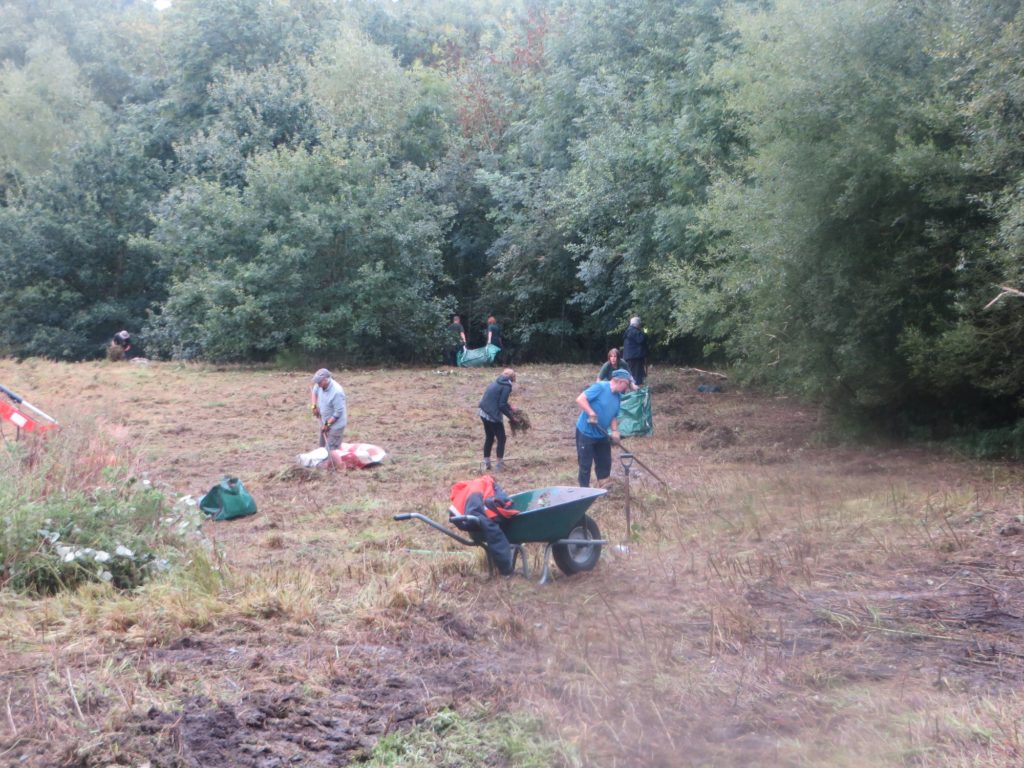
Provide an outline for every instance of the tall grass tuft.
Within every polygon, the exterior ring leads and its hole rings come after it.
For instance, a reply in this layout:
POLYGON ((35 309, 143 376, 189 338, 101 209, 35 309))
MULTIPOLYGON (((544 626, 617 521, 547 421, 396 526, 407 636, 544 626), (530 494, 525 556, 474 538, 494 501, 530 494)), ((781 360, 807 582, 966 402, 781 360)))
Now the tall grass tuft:
POLYGON ((188 561, 202 551, 201 516, 193 503, 170 504, 166 495, 137 473, 133 455, 117 442, 117 435, 95 422, 68 425, 45 441, 0 444, 0 547, 0 587, 30 594, 47 595, 74 588, 86 582, 106 582, 119 589, 133 589, 178 562, 188 561))

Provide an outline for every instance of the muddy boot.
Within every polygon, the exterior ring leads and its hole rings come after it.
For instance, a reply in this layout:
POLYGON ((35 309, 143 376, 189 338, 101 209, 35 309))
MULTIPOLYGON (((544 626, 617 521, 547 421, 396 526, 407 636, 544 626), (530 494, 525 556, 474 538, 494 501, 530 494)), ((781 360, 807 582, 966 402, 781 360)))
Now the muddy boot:
POLYGON ((503 471, 505 467, 504 468, 504 463, 502 459, 498 459, 494 467, 494 471, 503 471))
POLYGON ((485 458, 483 461, 483 470, 488 471, 492 469, 490 458, 485 458))

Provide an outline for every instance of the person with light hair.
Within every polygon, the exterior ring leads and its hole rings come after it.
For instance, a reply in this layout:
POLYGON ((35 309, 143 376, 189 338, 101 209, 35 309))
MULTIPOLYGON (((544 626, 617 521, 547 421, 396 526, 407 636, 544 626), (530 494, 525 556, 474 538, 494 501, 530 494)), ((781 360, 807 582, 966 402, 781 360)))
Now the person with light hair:
POLYGON ((641 326, 641 319, 638 315, 631 318, 625 334, 623 343, 622 356, 626 363, 634 381, 637 386, 643 386, 646 378, 646 368, 647 344, 646 335, 641 326))
POLYGON ((312 380, 311 398, 312 396, 311 410, 319 420, 321 425, 319 445, 331 451, 341 449, 344 431, 347 424, 347 406, 345 393, 340 384, 333 380, 331 372, 323 367, 315 373, 312 380))

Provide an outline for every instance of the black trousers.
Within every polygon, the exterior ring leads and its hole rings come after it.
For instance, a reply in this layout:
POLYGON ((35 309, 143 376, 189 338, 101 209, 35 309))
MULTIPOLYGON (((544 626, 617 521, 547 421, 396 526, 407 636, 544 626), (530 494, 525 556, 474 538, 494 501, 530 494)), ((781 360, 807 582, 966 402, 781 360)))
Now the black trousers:
POLYGON ((602 480, 610 476, 612 462, 611 451, 611 443, 608 437, 592 438, 584 435, 577 429, 575 434, 579 468, 578 475, 578 486, 589 488, 592 464, 596 472, 596 480, 602 480))
POLYGON ((504 424, 504 420, 493 422, 481 417, 485 433, 485 439, 483 449, 483 457, 489 460, 494 442, 497 441, 496 456, 498 460, 503 459, 506 442, 507 438, 504 424))
POLYGON ((625 361, 634 380, 637 386, 643 386, 646 375, 646 370, 645 357, 628 359, 625 361))
POLYGON ((445 348, 444 353, 444 360, 445 364, 455 367, 457 364, 457 354, 462 351, 462 344, 450 346, 445 348))

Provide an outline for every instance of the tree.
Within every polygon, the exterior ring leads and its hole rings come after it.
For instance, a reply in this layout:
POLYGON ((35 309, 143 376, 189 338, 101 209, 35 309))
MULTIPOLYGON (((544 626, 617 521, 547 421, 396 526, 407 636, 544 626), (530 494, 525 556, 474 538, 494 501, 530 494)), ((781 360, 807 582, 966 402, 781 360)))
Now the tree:
POLYGON ((732 358, 745 364, 748 375, 822 397, 840 407, 895 426, 928 392, 914 382, 903 345, 913 334, 928 338, 955 320, 960 254, 987 218, 969 198, 970 176, 963 171, 961 133, 955 95, 944 89, 958 62, 941 44, 949 7, 891 1, 798 3, 785 0, 769 11, 735 9, 729 17, 741 36, 738 53, 715 68, 750 152, 714 185, 703 223, 718 246, 705 266, 682 265, 678 271, 677 313, 697 330, 724 338, 732 358))
POLYGON ((425 345, 434 346, 438 323, 447 308, 438 296, 439 246, 448 212, 429 201, 430 175, 410 166, 392 168, 387 157, 340 139, 312 150, 282 148, 259 155, 249 164, 243 191, 200 182, 176 191, 165 202, 156 229, 145 245, 172 274, 170 295, 146 329, 149 341, 163 354, 224 360, 266 359, 286 351, 337 359, 420 359, 425 345))
POLYGON ((9 60, 0 69, 0 172, 9 196, 17 193, 28 178, 53 169, 58 157, 77 142, 101 134, 106 127, 107 111, 92 96, 78 69, 63 46, 47 38, 38 38, 26 47, 24 66, 17 66, 9 60))
POLYGON ((113 334, 123 328, 140 329, 148 306, 163 296, 163 280, 152 261, 129 242, 132 235, 148 232, 151 207, 167 187, 162 166, 145 155, 146 138, 125 127, 65 153, 59 161, 60 169, 36 177, 15 205, 0 208, 0 349, 9 354, 73 360, 98 356, 113 334))

